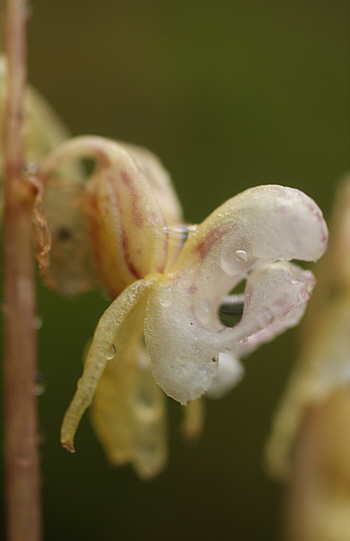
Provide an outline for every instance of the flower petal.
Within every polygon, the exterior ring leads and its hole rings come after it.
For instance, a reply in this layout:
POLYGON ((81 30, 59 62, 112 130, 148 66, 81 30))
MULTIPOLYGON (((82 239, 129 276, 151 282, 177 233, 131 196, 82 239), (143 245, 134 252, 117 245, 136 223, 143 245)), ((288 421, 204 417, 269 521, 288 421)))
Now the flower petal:
POLYGON ((204 419, 205 415, 204 408, 203 399, 199 398, 197 400, 191 401, 184 407, 183 418, 181 429, 183 435, 188 441, 193 442, 197 441, 201 435, 203 430, 204 424, 204 419))
POLYGON ((208 217, 187 240, 176 266, 177 269, 195 269, 197 286, 201 293, 213 298, 213 282, 207 276, 215 277, 215 291, 221 296, 232 288, 244 277, 246 272, 259 260, 272 261, 297 259, 307 261, 316 261, 324 252, 327 246, 328 231, 321 212, 315 202, 301 191, 276 185, 268 185, 249 189, 226 202, 208 217))
POLYGON ((152 285, 156 283, 158 276, 154 275, 144 280, 133 283, 110 305, 101 318, 96 329, 92 343, 86 359, 83 374, 78 383, 77 390, 64 418, 61 430, 61 444, 70 451, 74 452, 73 439, 80 420, 84 412, 92 400, 98 383, 109 360, 113 360, 114 354, 121 355, 127 346, 136 328, 140 328, 140 316, 142 321, 143 310, 142 306, 152 285))
POLYGON ((165 465, 167 453, 165 415, 165 398, 164 394, 155 382, 151 372, 148 354, 143 343, 142 316, 141 310, 138 323, 124 348, 118 348, 118 352, 107 364, 97 387, 91 409, 92 422, 107 455, 112 464, 120 465, 131 461, 140 477, 147 479, 157 474, 165 465))
POLYGON ((172 272, 160 279, 151 291, 147 303, 145 323, 145 337, 152 361, 152 369, 156 380, 165 392, 183 404, 198 397, 209 389, 218 371, 218 358, 220 353, 235 352, 240 356, 275 336, 299 320, 303 312, 302 306, 309 297, 314 283, 311 273, 301 271, 298 267, 284 263, 268 263, 274 259, 285 260, 293 258, 312 260, 320 256, 326 248, 327 229, 321 213, 315 203, 304 194, 295 190, 278 186, 268 186, 251 189, 224 204, 190 235, 172 272), (246 304, 241 322, 232 329, 224 328, 217 316, 222 297, 248 276, 245 298, 246 304))
POLYGON ((152 361, 152 371, 156 381, 168 395, 177 400, 184 405, 200 396, 209 388, 218 368, 217 350, 212 344, 212 334, 198 322, 192 310, 191 287, 194 287, 187 276, 169 274, 160 277, 159 281, 155 283, 148 297, 144 327, 146 345, 152 361))
POLYGON ((298 323, 303 314, 315 283, 315 279, 310 271, 304 271, 297 266, 286 262, 276 262, 257 267, 248 277, 245 290, 245 303, 243 315, 241 321, 233 329, 225 329, 217 335, 216 339, 219 347, 226 351, 234 350, 239 357, 245 356, 265 342, 269 341, 282 332, 298 323))
POLYGON ((157 200, 165 216, 167 223, 182 223, 182 210, 171 181, 170 175, 161 162, 158 157, 147 149, 136 145, 120 142, 143 172, 150 184, 157 200))
POLYGON ((86 199, 85 189, 83 185, 76 182, 63 181, 60 179, 50 178, 46 185, 43 195, 43 204, 47 222, 51 235, 51 248, 49 254, 49 266, 41 270, 41 275, 47 286, 56 290, 61 294, 70 296, 79 294, 99 285, 99 281, 94 263, 88 227, 84 210, 86 199))
POLYGON ((163 272, 168 261, 168 241, 166 213, 162 206, 171 201, 173 211, 168 215, 174 218, 181 214, 180 208, 176 203, 176 197, 170 186, 170 182, 153 155, 133 149, 131 154, 124 145, 100 137, 86 136, 73 139, 62 144, 48 157, 40 163, 39 176, 43 183, 56 171, 72 161, 87 158, 95 160, 99 166, 87 183, 87 198, 85 211, 87 216, 96 265, 105 289, 112 297, 116 297, 129 284, 153 272, 163 272))
POLYGON ((243 378, 244 369, 239 360, 230 353, 219 353, 219 365, 217 373, 210 387, 206 393, 206 396, 213 398, 221 398, 230 390, 237 385, 237 383, 243 378))

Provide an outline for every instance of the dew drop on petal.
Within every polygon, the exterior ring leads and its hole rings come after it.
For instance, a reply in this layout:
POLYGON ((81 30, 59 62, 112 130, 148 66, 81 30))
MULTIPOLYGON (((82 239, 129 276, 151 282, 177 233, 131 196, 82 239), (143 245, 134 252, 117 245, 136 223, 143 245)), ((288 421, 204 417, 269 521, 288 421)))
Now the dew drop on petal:
POLYGON ((248 261, 248 256, 246 252, 247 251, 241 250, 236 250, 234 253, 234 258, 237 259, 235 260, 240 262, 243 261, 245 262, 248 261))
POLYGON ((197 319, 201 324, 206 325, 210 323, 213 315, 211 306, 209 302, 210 301, 208 301, 204 299, 200 301, 194 306, 194 313, 197 319))
POLYGON ((169 307, 172 305, 173 301, 173 293, 171 289, 172 288, 164 288, 161 292, 159 296, 159 303, 164 307, 169 307))
POLYGON ((244 250, 239 250, 233 251, 230 245, 223 249, 221 256, 221 267, 224 272, 230 276, 240 273, 242 270, 242 263, 246 263, 248 260, 248 253, 244 250))
POLYGON ((108 360, 110 360, 114 358, 116 354, 116 348, 114 344, 112 344, 109 349, 107 353, 106 358, 108 360))

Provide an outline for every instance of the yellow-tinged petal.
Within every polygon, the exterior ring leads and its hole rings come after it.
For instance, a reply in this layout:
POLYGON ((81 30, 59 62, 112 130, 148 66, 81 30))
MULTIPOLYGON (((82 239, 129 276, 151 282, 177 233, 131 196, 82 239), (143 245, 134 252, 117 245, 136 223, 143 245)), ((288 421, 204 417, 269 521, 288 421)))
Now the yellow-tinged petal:
POLYGON ((204 406, 202 397, 190 402, 184 407, 182 427, 182 432, 185 438, 189 440, 194 442, 198 440, 202 433, 204 424, 204 406))
POLYGON ((158 276, 154 275, 134 283, 130 286, 110 305, 101 318, 96 329, 92 343, 86 359, 83 374, 78 383, 77 390, 64 418, 61 430, 61 444, 73 453, 74 451, 73 439, 80 420, 84 412, 91 402, 100 379, 107 364, 114 356, 114 347, 116 352, 123 351, 128 343, 133 332, 135 322, 139 317, 138 311, 142 311, 142 305, 150 289, 158 281, 158 276))
POLYGON ((295 368, 272 425, 272 429, 266 447, 267 466, 270 474, 287 481, 284 514, 284 529, 289 541, 320 541, 348 541, 350 537, 350 337, 350 254, 349 250, 350 232, 350 176, 339 185, 331 223, 329 248, 325 256, 315 270, 318 281, 317 289, 308 309, 302 328, 302 346, 295 368))
POLYGON ((163 166, 158 157, 147 149, 135 145, 121 143, 142 171, 152 187, 154 195, 164 215, 167 224, 165 228, 168 242, 167 249, 167 259, 165 271, 172 267, 176 261, 183 245, 184 241, 187 236, 187 227, 183 223, 183 219, 182 210, 176 193, 173 187, 169 173, 163 166))
MULTIPOLYGON (((25 99, 25 116, 23 128, 25 162, 36 162, 38 159, 47 154, 59 144, 69 137, 69 132, 53 109, 37 90, 28 85, 26 92, 25 99)), ((7 89, 7 63, 5 55, 0 54, 0 126, 2 134, 2 122, 4 118, 3 112, 7 89)), ((0 172, 2 172, 1 159, 0 160, 0 172)), ((1 158, 2 147, 0 153, 1 158)))
POLYGON ((266 451, 268 467, 272 475, 282 478, 290 474, 293 451, 296 440, 300 437, 300 433, 304 434, 302 426, 308 409, 319 408, 329 400, 332 395, 340 390, 348 394, 350 381, 350 254, 349 248, 350 236, 350 178, 348 174, 338 188, 331 224, 329 249, 317 267, 318 286, 307 311, 301 330, 303 338, 303 348, 297 360, 295 369, 274 419, 271 434, 268 441, 266 451))
POLYGON ((65 164, 85 158, 91 158, 97 162, 98 167, 87 183, 86 213, 95 260, 102 284, 111 297, 115 297, 132 282, 154 272, 163 272, 169 260, 174 262, 181 246, 168 250, 169 235, 168 231, 170 220, 181 220, 181 211, 168 176, 156 158, 150 153, 137 147, 128 146, 100 137, 86 136, 76 138, 66 142, 60 146, 40 164, 39 176, 44 183, 56 171, 60 170, 65 164))
POLYGON ((123 343, 114 356, 107 364, 97 387, 91 409, 92 421, 97 434, 111 463, 118 465, 131 462, 141 478, 150 478, 159 473, 166 463, 167 453, 165 414, 165 395, 155 382, 150 369, 150 362, 147 351, 144 347, 142 333, 143 311, 141 307, 128 323, 133 325, 129 339, 123 343))
POLYGON ((79 294, 99 285, 99 280, 94 262, 88 226, 84 210, 86 205, 86 196, 85 187, 81 184, 60 179, 50 178, 46 186, 43 196, 43 206, 45 210, 46 219, 51 235, 51 244, 49 266, 41 270, 41 276, 47 285, 61 294, 70 296, 79 294))
POLYGON ((148 180, 152 188, 156 198, 163 212, 168 224, 177 224, 182 222, 182 209, 172 184, 170 176, 157 156, 145 148, 127 143, 119 142, 127 151, 135 161, 142 171, 148 180))
POLYGON ((112 296, 116 296, 128 285, 152 272, 162 272, 165 268, 167 257, 167 236, 165 232, 166 223, 165 218, 154 196, 152 188, 144 175, 123 147, 113 144, 111 163, 110 167, 101 167, 94 178, 90 180, 89 190, 90 208, 89 215, 91 236, 97 265, 106 289, 112 296))
POLYGON ((132 459, 133 465, 140 477, 148 479, 159 473, 165 465, 167 458, 167 453, 165 407, 165 396, 160 387, 156 384, 151 371, 151 365, 149 355, 143 343, 138 357, 139 363, 138 379, 131 405, 134 419, 134 429, 132 437, 132 459))

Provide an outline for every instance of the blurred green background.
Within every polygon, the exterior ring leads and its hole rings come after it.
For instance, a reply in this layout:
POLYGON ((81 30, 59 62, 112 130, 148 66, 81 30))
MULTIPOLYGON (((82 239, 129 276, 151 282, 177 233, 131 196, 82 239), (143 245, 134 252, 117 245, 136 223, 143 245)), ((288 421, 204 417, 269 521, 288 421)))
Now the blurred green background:
MULTIPOLYGON (((336 181, 349 167, 349 1, 336 0, 300 1, 248 1, 100 0, 76 0, 72 2, 32 0, 33 15, 29 25, 29 79, 48 99, 75 135, 91 133, 142 144, 158 154, 172 174, 188 222, 199 222, 221 203, 250 186, 276 182, 302 189, 316 200, 328 218, 336 181)), ((59 445, 59 426, 82 369, 81 353, 107 303, 97 291, 74 300, 63 299, 39 285, 39 309, 43 324, 39 332, 39 362, 47 390, 40 398, 42 481, 46 540, 82 540, 87 541, 205 539, 236 540, 278 540, 283 489, 264 474, 261 454, 274 412, 298 349, 298 332, 290 331, 246 360, 246 377, 230 395, 219 401, 207 401, 206 428, 196 447, 182 441, 179 429, 181 407, 169 400, 169 428, 170 456, 168 469, 152 482, 143 483, 130 468, 110 469, 85 415, 76 437, 76 455, 68 455, 59 445)))

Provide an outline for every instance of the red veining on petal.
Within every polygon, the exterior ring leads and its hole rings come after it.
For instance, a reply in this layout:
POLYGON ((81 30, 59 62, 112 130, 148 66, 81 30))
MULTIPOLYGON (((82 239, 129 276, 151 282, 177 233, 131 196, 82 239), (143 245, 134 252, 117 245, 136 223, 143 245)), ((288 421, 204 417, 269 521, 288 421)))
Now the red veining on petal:
POLYGON ((127 235, 125 229, 122 224, 121 228, 122 236, 122 242, 125 260, 126 263, 130 272, 134 275, 136 279, 139 279, 143 277, 136 268, 131 259, 129 248, 129 243, 127 235))
POLYGON ((128 191, 130 196, 132 207, 132 218, 133 222, 137 227, 141 228, 144 224, 143 212, 140 203, 140 196, 136 189, 132 180, 129 175, 125 170, 121 170, 120 173, 121 179, 123 184, 128 191))
POLYGON ((155 269, 155 272, 162 274, 164 272, 167 262, 168 258, 169 244, 169 234, 166 230, 164 233, 164 242, 165 246, 164 247, 163 258, 159 263, 155 269))
POLYGON ((200 260, 203 261, 207 257, 215 243, 226 234, 227 230, 225 229, 221 229, 217 228, 210 231, 208 235, 197 245, 196 245, 195 249, 199 254, 200 260))

